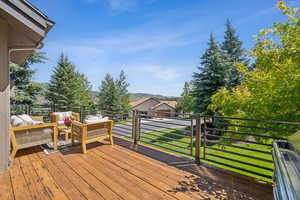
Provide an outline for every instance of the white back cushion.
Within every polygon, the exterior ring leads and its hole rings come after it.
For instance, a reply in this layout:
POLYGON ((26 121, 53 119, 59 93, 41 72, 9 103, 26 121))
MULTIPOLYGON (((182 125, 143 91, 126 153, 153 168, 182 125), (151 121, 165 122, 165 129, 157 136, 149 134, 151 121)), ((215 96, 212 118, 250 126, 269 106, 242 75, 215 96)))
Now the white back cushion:
POLYGON ((66 117, 71 117, 72 115, 72 111, 69 111, 65 112, 56 112, 53 114, 58 115, 58 119, 59 121, 63 121, 66 117))
POLYGON ((13 115, 11 117, 11 124, 13 127, 24 126, 24 124, 23 120, 18 117, 19 116, 13 115))
POLYGON ((34 124, 34 120, 28 115, 24 114, 22 115, 18 115, 18 119, 19 117, 25 124, 25 126, 29 126, 34 124))

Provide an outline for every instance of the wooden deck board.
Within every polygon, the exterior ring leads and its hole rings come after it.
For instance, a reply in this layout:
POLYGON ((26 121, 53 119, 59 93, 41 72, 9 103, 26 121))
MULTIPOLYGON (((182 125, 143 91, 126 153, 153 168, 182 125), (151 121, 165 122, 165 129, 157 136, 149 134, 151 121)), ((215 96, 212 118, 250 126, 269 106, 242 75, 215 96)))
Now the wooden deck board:
POLYGON ((28 186, 29 191, 31 194, 33 199, 36 199, 47 200, 51 199, 46 189, 40 180, 40 178, 37 174, 35 170, 31 164, 27 165, 21 166, 21 168, 27 184, 28 186))
POLYGON ((9 172, 7 171, 0 175, 0 199, 3 200, 13 200, 14 198, 14 196, 11 183, 9 172))
POLYGON ((107 154, 101 150, 102 151, 97 151, 96 153, 104 159, 109 161, 113 163, 123 169, 136 176, 142 180, 161 190, 178 199, 193 199, 188 193, 186 194, 187 191, 176 192, 176 187, 180 185, 178 185, 178 181, 184 181, 184 177, 179 177, 182 179, 177 179, 177 181, 172 181, 171 178, 174 175, 165 171, 162 175, 159 170, 149 170, 145 164, 141 163, 135 161, 138 159, 134 160, 130 160, 128 157, 128 162, 116 154, 107 154))
POLYGON ((83 195, 88 199, 100 199, 98 200, 104 199, 94 188, 87 183, 74 171, 65 163, 61 161, 60 157, 52 157, 51 160, 57 167, 58 168, 63 172, 65 176, 60 178, 68 178, 83 195))
POLYGON ((51 199, 56 200, 66 200, 68 199, 64 192, 60 187, 55 181, 49 173, 45 165, 42 161, 38 160, 38 161, 31 162, 33 166, 40 179, 39 179, 40 181, 44 186, 51 199))
POLYGON ((102 170, 106 169, 107 173, 118 178, 118 181, 122 181, 121 182, 128 190, 137 195, 141 198, 146 200, 147 199, 151 200, 156 199, 174 199, 166 193, 162 191, 161 191, 132 174, 128 173, 128 171, 123 168, 121 168, 106 160, 96 154, 93 154, 96 152, 89 152, 93 159, 99 161, 96 163, 106 163, 101 165, 102 170))
POLYGON ((14 198, 17 200, 27 199, 31 199, 32 197, 31 193, 29 191, 28 186, 26 182, 25 178, 20 166, 19 165, 13 167, 9 170, 11 179, 12 189, 13 187, 14 198))
POLYGON ((121 141, 117 139, 115 143, 120 144, 112 146, 96 143, 88 145, 88 154, 82 154, 79 145, 62 151, 46 155, 41 148, 37 147, 21 150, 17 155, 8 171, 0 174, 0 200, 21 200, 25 199, 42 200, 63 199, 74 200, 111 200, 115 199, 124 200, 138 200, 142 199, 149 200, 163 199, 172 200, 215 199, 261 199, 265 200, 272 199, 272 189, 264 185, 258 185, 250 188, 248 181, 238 180, 240 177, 227 176, 202 166, 198 167, 193 165, 189 170, 179 170, 173 163, 186 163, 185 159, 141 147, 137 149, 131 149, 131 144, 125 141, 121 141), (237 183, 243 184, 237 187, 237 183), (157 160, 155 156, 159 157, 157 160), (249 187, 248 191, 245 189, 249 187))
POLYGON ((86 199, 82 193, 75 187, 71 181, 66 178, 65 179, 65 174, 52 163, 53 162, 48 159, 50 158, 46 158, 41 161, 46 165, 46 167, 52 177, 55 181, 62 189, 68 197, 69 199, 78 200, 86 200, 86 199))

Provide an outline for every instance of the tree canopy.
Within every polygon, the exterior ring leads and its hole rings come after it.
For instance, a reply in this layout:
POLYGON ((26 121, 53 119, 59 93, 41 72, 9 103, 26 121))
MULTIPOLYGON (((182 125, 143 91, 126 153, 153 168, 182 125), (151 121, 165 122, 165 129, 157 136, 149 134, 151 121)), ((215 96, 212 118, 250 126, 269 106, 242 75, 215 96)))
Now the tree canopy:
POLYGON ((42 63, 46 60, 45 53, 41 52, 34 51, 32 55, 27 59, 23 65, 19 65, 12 63, 10 63, 10 72, 15 75, 13 76, 15 77, 13 90, 12 91, 11 101, 14 103, 19 104, 33 104, 36 100, 36 96, 40 94, 42 90, 42 86, 39 84, 32 81, 33 77, 35 73, 35 70, 31 69, 31 65, 35 64, 42 63))
POLYGON ((228 73, 226 83, 226 88, 232 88, 236 86, 241 84, 244 78, 244 76, 236 67, 235 63, 243 63, 247 66, 247 59, 246 59, 244 50, 242 47, 242 43, 239 39, 234 28, 232 27, 231 23, 228 19, 226 23, 226 28, 224 36, 224 40, 221 46, 221 48, 223 51, 225 55, 225 59, 228 64, 228 73))
POLYGON ((177 112, 187 113, 191 113, 193 110, 193 97, 191 95, 191 84, 189 82, 185 82, 184 86, 183 91, 176 107, 177 112))
MULTIPOLYGON (((256 38, 257 42, 250 54, 255 62, 255 69, 251 71, 242 63, 237 64, 239 71, 245 74, 245 81, 239 86, 237 86, 231 90, 226 89, 222 89, 212 97, 212 103, 209 108, 219 112, 223 115, 231 117, 251 118, 269 120, 294 121, 299 121, 300 117, 300 27, 300 19, 298 9, 287 7, 283 1, 279 1, 278 7, 288 18, 286 22, 278 23, 274 23, 270 29, 262 30, 256 38)), ((251 122, 251 124, 258 125, 259 122, 251 122)), ((277 135, 278 133, 271 133, 269 134, 277 135)), ((280 125, 282 129, 285 125, 280 125)), ((284 135, 284 132, 279 135, 284 135)), ((299 127, 295 127, 297 130, 299 127)))
POLYGON ((106 74, 105 78, 101 82, 101 84, 99 88, 99 92, 97 96, 97 102, 96 102, 99 107, 100 110, 104 111, 108 111, 114 117, 121 113, 125 113, 129 111, 130 109, 129 100, 128 87, 129 85, 126 80, 126 76, 123 70, 120 74, 118 78, 119 79, 114 80, 114 79, 110 74, 106 74))
POLYGON ((193 84, 192 95, 194 98, 194 113, 206 113, 211 112, 207 108, 211 101, 211 96, 215 94, 218 90, 225 86, 228 67, 228 65, 225 59, 225 55, 216 42, 214 37, 211 33, 209 40, 207 49, 203 55, 202 55, 200 64, 198 67, 199 72, 194 72, 192 82, 193 84))
POLYGON ((90 94, 91 87, 89 82, 86 77, 82 74, 76 71, 75 66, 71 62, 68 57, 63 54, 62 53, 58 60, 56 68, 53 70, 53 74, 51 76, 50 82, 46 92, 46 98, 51 102, 55 104, 69 108, 69 107, 82 105, 86 106, 91 103, 91 92, 90 94))

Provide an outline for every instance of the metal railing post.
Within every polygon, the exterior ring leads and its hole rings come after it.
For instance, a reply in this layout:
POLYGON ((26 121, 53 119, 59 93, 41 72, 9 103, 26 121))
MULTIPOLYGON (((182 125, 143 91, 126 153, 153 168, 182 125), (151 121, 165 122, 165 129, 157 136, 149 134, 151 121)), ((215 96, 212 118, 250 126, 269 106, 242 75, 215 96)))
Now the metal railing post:
POLYGON ((205 161, 206 157, 206 143, 207 137, 206 139, 207 135, 206 136, 207 129, 206 116, 204 116, 203 120, 204 120, 203 124, 204 122, 204 135, 203 150, 203 158, 205 161))
POLYGON ((80 121, 83 122, 85 118, 85 106, 80 106, 80 121))
POLYGON ((134 144, 137 144, 136 129, 136 110, 133 110, 132 113, 132 135, 134 142, 134 144))
POLYGON ((135 120, 135 144, 137 144, 139 139, 140 131, 139 132, 140 127, 139 122, 140 115, 138 111, 136 111, 135 120))
POLYGON ((137 130, 138 136, 138 140, 140 140, 141 126, 141 116, 139 113, 138 118, 138 130, 137 128, 138 132, 137 130))
POLYGON ((197 114, 195 115, 196 119, 196 128, 195 132, 196 130, 195 141, 195 160, 197 164, 200 164, 200 159, 201 149, 200 151, 201 145, 201 119, 199 114, 197 114))
POLYGON ((53 112, 54 112, 58 111, 56 109, 56 104, 53 104, 53 112))
POLYGON ((194 116, 193 115, 189 116, 191 117, 190 126, 190 146, 191 144, 190 151, 191 155, 193 155, 194 141, 193 137, 194 139, 194 124, 193 119, 194 121, 194 116))

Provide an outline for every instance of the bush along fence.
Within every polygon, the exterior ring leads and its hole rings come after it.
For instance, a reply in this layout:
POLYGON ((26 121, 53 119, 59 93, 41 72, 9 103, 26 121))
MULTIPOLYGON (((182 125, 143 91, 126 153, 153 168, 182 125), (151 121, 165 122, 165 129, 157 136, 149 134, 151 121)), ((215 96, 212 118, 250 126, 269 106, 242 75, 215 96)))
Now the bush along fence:
POLYGON ((196 163, 207 163, 215 166, 260 179, 268 182, 272 181, 273 164, 272 155, 272 144, 274 140, 286 140, 286 137, 300 129, 300 123, 296 122, 273 121, 253 119, 238 118, 219 116, 203 116, 198 114, 170 113, 149 111, 149 112, 134 111, 127 113, 100 110, 97 105, 89 106, 76 106, 70 107, 55 105, 12 105, 12 114, 25 114, 44 116, 45 121, 50 121, 50 112, 71 111, 80 113, 81 121, 84 121, 85 117, 89 115, 101 114, 102 116, 106 116, 115 121, 115 125, 113 131, 115 135, 123 136, 127 139, 131 140, 136 144, 140 143, 175 153, 195 160, 196 163))

